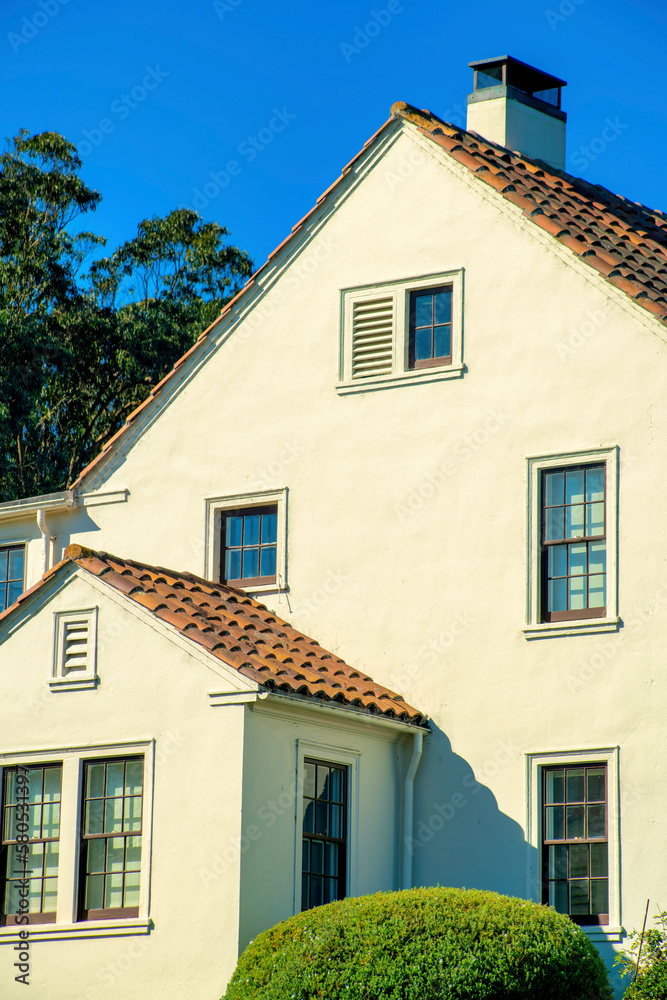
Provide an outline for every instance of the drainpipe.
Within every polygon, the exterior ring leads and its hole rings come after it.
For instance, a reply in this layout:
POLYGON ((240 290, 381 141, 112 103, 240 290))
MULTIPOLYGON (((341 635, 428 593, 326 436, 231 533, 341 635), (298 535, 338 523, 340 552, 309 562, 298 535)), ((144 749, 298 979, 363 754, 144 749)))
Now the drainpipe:
POLYGON ((53 539, 50 534, 50 530, 47 522, 45 513, 43 509, 37 510, 37 523, 42 535, 43 548, 42 549, 42 574, 46 573, 50 567, 51 543, 53 539))
POLYGON ((412 853, 414 814, 414 779, 421 759, 423 746, 423 734, 421 730, 415 730, 412 755, 405 781, 404 807, 403 866, 403 888, 408 889, 412 887, 412 853))

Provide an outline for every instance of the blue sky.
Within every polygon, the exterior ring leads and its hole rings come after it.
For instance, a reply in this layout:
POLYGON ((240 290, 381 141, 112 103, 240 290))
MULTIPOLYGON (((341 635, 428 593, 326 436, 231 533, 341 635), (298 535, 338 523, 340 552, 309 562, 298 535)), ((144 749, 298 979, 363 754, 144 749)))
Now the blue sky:
POLYGON ((568 170, 650 206, 666 209, 665 168, 667 161, 667 109, 662 82, 667 39, 667 6, 660 0, 471 0, 467 5, 421 0, 339 0, 334 4, 254 0, 39 0, 0 0, 1 136, 10 137, 23 126, 33 132, 54 129, 75 143, 83 156, 83 178, 103 195, 102 205, 82 225, 108 238, 107 252, 135 234, 138 221, 188 204, 231 230, 233 240, 260 264, 389 114, 392 103, 402 99, 462 125, 472 81, 471 60, 508 53, 568 81, 562 104, 568 115, 568 170), (608 119, 617 126, 612 141, 600 140, 609 134, 608 119))

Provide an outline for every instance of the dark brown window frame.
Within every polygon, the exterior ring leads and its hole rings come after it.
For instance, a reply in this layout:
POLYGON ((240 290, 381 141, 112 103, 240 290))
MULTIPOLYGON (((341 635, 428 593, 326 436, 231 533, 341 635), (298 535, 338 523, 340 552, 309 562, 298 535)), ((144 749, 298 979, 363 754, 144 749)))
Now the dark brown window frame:
POLYGON ((451 365, 452 361, 454 290, 453 284, 449 283, 443 285, 423 288, 410 289, 409 308, 408 337, 408 370, 414 370, 451 365), (450 292, 451 298, 451 310, 449 324, 431 324, 432 331, 438 326, 449 326, 450 342, 450 351, 448 355, 437 356, 433 355, 430 358, 415 360, 415 343, 416 339, 415 310, 416 296, 430 294, 434 295, 446 291, 450 292))
MULTIPOLYGON (((5 840, 6 810, 13 806, 5 801, 8 774, 20 771, 43 770, 56 768, 60 770, 61 780, 60 798, 58 804, 62 803, 62 762, 35 763, 31 762, 27 764, 16 764, 3 768, 0 801, 1 808, 0 815, 0 919, 4 926, 17 926, 17 913, 4 914, 7 895, 7 883, 12 880, 7 878, 6 869, 7 862, 6 857, 9 846, 18 844, 17 840, 5 840)), ((56 922, 56 911, 28 912, 29 925, 56 922)), ((58 821, 59 836, 34 838, 26 842, 30 845, 40 843, 60 843, 60 820, 58 821)), ((53 877, 43 875, 34 877, 42 882, 41 899, 43 904, 44 882, 46 877, 53 877)), ((42 826, 43 812, 40 819, 40 832, 42 826)), ((44 777, 42 773, 42 794, 44 786, 44 777)), ((44 804, 42 799, 42 809, 44 804)))
MULTIPOLYGON (((549 906, 549 886, 551 881, 586 881, 590 883, 604 878, 589 876, 584 879, 570 878, 568 874, 567 880, 549 879, 549 870, 548 847, 556 845, 594 845, 605 844, 607 848, 607 874, 604 879, 607 883, 607 893, 609 893, 610 876, 609 871, 609 770, 607 761, 592 761, 546 765, 540 768, 541 790, 541 862, 542 884, 542 902, 549 906), (605 830, 605 838, 575 838, 547 839, 546 834, 547 829, 546 776, 548 772, 583 769, 600 768, 604 770, 605 780, 604 802, 605 830)), ((566 914, 573 922, 583 926, 604 926, 609 924, 609 911, 598 914, 566 914)), ((585 806, 589 803, 585 787, 584 800, 580 803, 568 803, 564 801, 563 805, 581 804, 585 806)), ((599 804, 599 800, 592 800, 593 804, 599 804)), ((609 894, 606 903, 609 905, 609 894)))
MULTIPOLYGON (((337 845, 339 870, 337 877, 338 882, 336 899, 346 898, 347 890, 349 825, 349 766, 336 761, 325 760, 308 756, 304 758, 304 765, 309 764, 339 770, 343 776, 342 804, 330 799, 324 800, 303 795, 302 837, 303 841, 318 842, 337 845), (343 836, 339 838, 328 834, 324 835, 305 831, 306 803, 319 802, 330 804, 342 805, 342 825, 343 836)), ((302 911, 311 908, 310 904, 306 907, 304 898, 303 887, 304 879, 309 879, 314 876, 323 878, 332 877, 305 869, 302 855, 301 872, 301 883, 302 887, 301 906, 302 911)))
POLYGON ((22 544, 12 544, 0 545, 0 559, 6 554, 7 566, 7 579, 0 583, 0 613, 9 606, 9 584, 19 582, 19 577, 9 578, 9 554, 13 551, 21 551, 23 554, 23 561, 22 574, 20 580, 23 592, 25 585, 26 553, 26 545, 22 544))
MULTIPOLYGON (((541 470, 540 481, 540 538, 541 552, 540 575, 540 596, 541 618, 542 623, 602 618, 607 617, 607 604, 600 607, 590 607, 550 612, 548 608, 548 592, 549 574, 548 567, 549 549, 555 545, 586 544, 588 557, 588 545, 592 542, 605 542, 605 548, 608 556, 608 511, 607 466, 606 462, 584 462, 573 465, 548 467, 541 470), (546 540, 546 529, 545 480, 548 474, 592 470, 600 467, 603 471, 604 507, 604 530, 602 535, 585 535, 546 540)), ((605 587, 608 588, 608 567, 605 571, 605 587)), ((588 572, 582 576, 588 581, 588 572)), ((584 499, 584 518, 586 503, 584 499)))
MULTIPOLYGON (((78 920, 89 921, 139 916, 139 906, 89 909, 85 909, 85 901, 88 876, 102 874, 104 878, 103 887, 103 899, 107 874, 122 874, 118 872, 107 872, 105 863, 105 871, 101 873, 87 873, 88 844, 96 840, 108 840, 117 838, 142 837, 142 855, 144 850, 143 835, 143 825, 145 786, 145 758, 140 755, 94 758, 87 759, 83 763, 82 776, 83 784, 81 800, 78 920), (139 830, 117 831, 98 834, 85 834, 86 803, 92 799, 99 799, 99 796, 86 797, 87 768, 96 765, 105 764, 105 793, 106 791, 106 764, 137 762, 142 762, 142 786, 141 797, 142 821, 139 830)), ((134 796, 105 796, 101 797, 104 804, 108 798, 129 798, 134 796)), ((122 873, 124 877, 128 870, 124 867, 122 873)), ((125 892, 125 882, 123 878, 123 896, 125 892)), ((124 858, 126 849, 124 846, 124 858)))
POLYGON ((278 503, 269 504, 255 504, 251 506, 226 509, 221 510, 220 535, 220 580, 228 585, 242 589, 253 586, 271 586, 276 584, 278 579, 278 503), (260 540, 257 546, 234 546, 234 548, 240 548, 242 561, 244 548, 258 548, 260 555, 259 565, 261 566, 261 548, 274 546, 276 559, 276 572, 272 575, 249 577, 227 578, 225 574, 227 546, 226 542, 227 522, 228 517, 253 515, 254 514, 274 514, 276 518, 276 538, 274 542, 263 545, 260 540))

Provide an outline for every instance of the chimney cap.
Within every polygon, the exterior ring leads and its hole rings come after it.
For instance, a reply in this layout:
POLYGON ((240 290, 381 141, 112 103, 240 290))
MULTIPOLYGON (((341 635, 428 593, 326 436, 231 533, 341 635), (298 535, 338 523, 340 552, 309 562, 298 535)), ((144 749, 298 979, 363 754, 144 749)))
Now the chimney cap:
POLYGON ((474 69, 474 99, 480 100, 493 96, 488 92, 490 88, 503 87, 505 95, 521 93, 557 109, 561 108, 561 88, 567 85, 566 81, 544 72, 508 55, 470 62, 469 67, 474 69))

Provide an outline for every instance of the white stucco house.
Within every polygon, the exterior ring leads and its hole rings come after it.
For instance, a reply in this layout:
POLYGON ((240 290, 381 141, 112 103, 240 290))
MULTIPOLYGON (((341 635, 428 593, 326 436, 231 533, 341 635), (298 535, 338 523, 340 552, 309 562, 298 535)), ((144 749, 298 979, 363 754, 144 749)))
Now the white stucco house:
POLYGON ((275 252, 67 492, 0 505, 0 784, 3 810, 0 957, 3 999, 25 996, 14 963, 28 941, 30 983, 49 1000, 217 1000, 241 950, 262 929, 299 910, 344 895, 435 883, 486 888, 550 903, 582 925, 609 963, 628 930, 641 924, 647 899, 667 899, 663 841, 667 821, 666 544, 667 216, 564 173, 563 81, 505 56, 475 64, 467 131, 402 102, 275 252))

